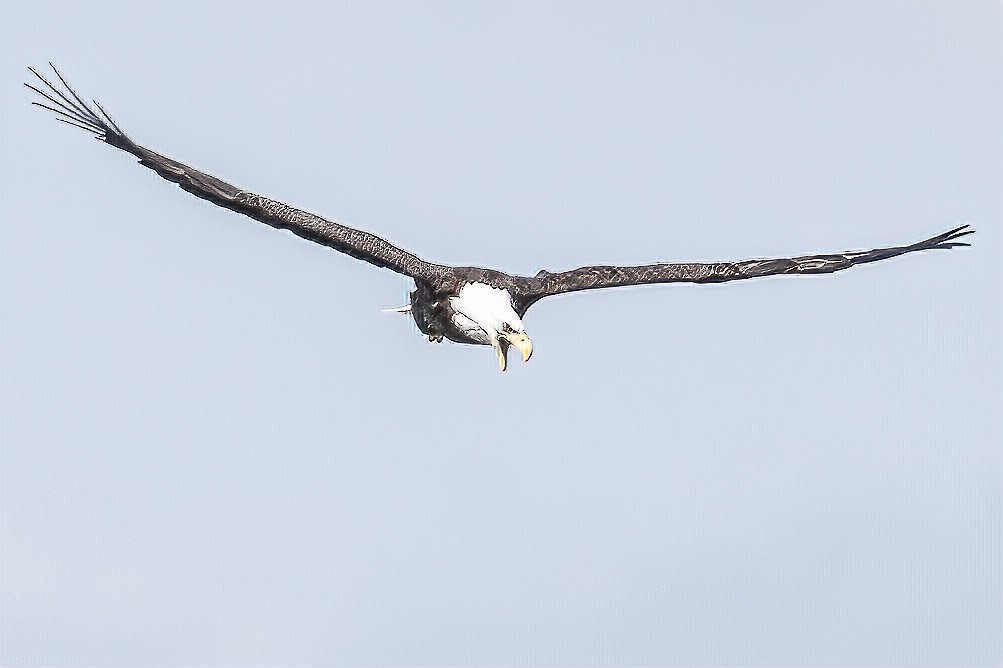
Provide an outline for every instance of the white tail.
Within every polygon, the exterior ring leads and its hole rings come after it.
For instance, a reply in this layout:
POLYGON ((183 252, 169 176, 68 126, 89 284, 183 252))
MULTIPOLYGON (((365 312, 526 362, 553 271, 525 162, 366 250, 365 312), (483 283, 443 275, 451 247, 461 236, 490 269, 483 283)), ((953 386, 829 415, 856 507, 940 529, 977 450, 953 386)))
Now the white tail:
POLYGON ((381 312, 388 313, 402 313, 406 314, 411 312, 411 306, 409 305, 393 308, 381 309, 381 312))

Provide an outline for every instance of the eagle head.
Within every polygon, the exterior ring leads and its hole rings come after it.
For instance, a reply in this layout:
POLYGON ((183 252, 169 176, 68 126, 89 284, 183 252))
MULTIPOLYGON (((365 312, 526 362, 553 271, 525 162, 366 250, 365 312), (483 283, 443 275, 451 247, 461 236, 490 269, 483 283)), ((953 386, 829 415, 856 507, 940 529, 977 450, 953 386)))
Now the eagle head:
POLYGON ((528 361, 532 355, 533 349, 532 342, 526 334, 520 323, 520 328, 516 329, 510 325, 499 332, 493 344, 497 353, 500 368, 503 372, 506 368, 507 362, 507 351, 510 346, 514 346, 522 353, 524 362, 528 361))

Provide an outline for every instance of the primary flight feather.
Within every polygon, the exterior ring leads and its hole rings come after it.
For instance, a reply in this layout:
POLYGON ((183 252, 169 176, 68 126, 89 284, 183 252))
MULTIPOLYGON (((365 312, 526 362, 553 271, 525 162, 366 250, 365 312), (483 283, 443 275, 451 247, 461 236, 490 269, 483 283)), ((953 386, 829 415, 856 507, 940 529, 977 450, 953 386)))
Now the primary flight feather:
POLYGON ((146 148, 132 141, 95 101, 92 106, 83 101, 50 62, 57 84, 29 68, 38 81, 24 84, 46 100, 32 103, 55 113, 58 120, 94 133, 101 141, 135 155, 142 164, 196 196, 365 261, 411 277, 416 284, 405 312, 410 312, 421 331, 434 343, 446 338, 455 342, 493 346, 501 369, 505 370, 508 347, 516 346, 527 362, 534 350, 521 320, 530 306, 542 298, 573 291, 646 284, 682 282, 713 283, 780 274, 810 274, 829 273, 915 251, 970 245, 956 240, 973 232, 966 224, 920 242, 898 247, 786 258, 707 263, 662 263, 634 266, 587 266, 560 272, 542 271, 530 278, 477 267, 458 267, 431 263, 371 233, 349 227, 234 186, 146 148))

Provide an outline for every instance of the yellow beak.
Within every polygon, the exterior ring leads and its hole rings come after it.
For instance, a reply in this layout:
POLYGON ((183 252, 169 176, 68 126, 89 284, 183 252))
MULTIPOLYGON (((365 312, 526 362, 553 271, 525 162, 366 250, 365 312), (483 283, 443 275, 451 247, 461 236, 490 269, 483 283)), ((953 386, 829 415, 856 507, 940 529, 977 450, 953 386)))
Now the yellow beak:
POLYGON ((500 335, 506 340, 521 351, 524 359, 524 363, 528 361, 532 355, 533 349, 532 343, 525 333, 507 333, 500 335))

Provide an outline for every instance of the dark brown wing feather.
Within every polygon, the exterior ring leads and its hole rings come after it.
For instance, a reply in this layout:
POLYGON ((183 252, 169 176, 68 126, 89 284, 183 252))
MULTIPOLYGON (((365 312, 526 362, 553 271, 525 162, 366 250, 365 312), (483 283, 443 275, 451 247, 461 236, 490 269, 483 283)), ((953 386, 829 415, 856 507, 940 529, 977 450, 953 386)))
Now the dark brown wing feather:
POLYGON ((138 145, 128 138, 97 103, 93 103, 100 115, 77 95, 53 66, 53 71, 64 88, 55 85, 30 68, 43 87, 25 84, 47 101, 33 103, 54 112, 59 120, 92 132, 100 139, 139 158, 140 163, 189 192, 212 203, 244 214, 274 227, 289 230, 302 237, 374 264, 421 280, 437 282, 449 273, 449 267, 427 262, 371 233, 345 226, 265 197, 251 193, 138 145))
POLYGON ((290 230, 300 236, 379 266, 425 281, 439 291, 454 292, 466 281, 480 281, 509 290, 520 313, 543 297, 575 291, 645 284, 678 282, 713 283, 782 274, 809 274, 828 273, 918 250, 943 249, 970 245, 955 239, 973 233, 966 225, 914 244, 868 251, 737 262, 658 264, 635 266, 589 266, 557 273, 542 271, 534 277, 513 276, 499 271, 468 267, 451 267, 427 262, 373 234, 345 226, 284 204, 237 188, 219 179, 172 160, 132 142, 96 102, 97 113, 79 97, 53 67, 54 72, 64 88, 52 84, 33 69, 29 68, 43 85, 45 90, 25 84, 47 101, 33 103, 54 112, 59 120, 94 133, 98 138, 139 158, 141 163, 195 195, 223 207, 237 211, 274 227, 290 230))
POLYGON ((568 271, 553 273, 542 271, 534 278, 518 279, 520 296, 525 307, 544 297, 574 291, 646 284, 683 282, 700 283, 715 283, 781 274, 817 274, 834 272, 860 264, 882 260, 915 251, 934 249, 947 249, 971 244, 955 240, 974 232, 967 224, 910 245, 862 251, 850 251, 842 253, 811 255, 792 258, 751 260, 736 262, 657 264, 634 266, 588 266, 568 271))

